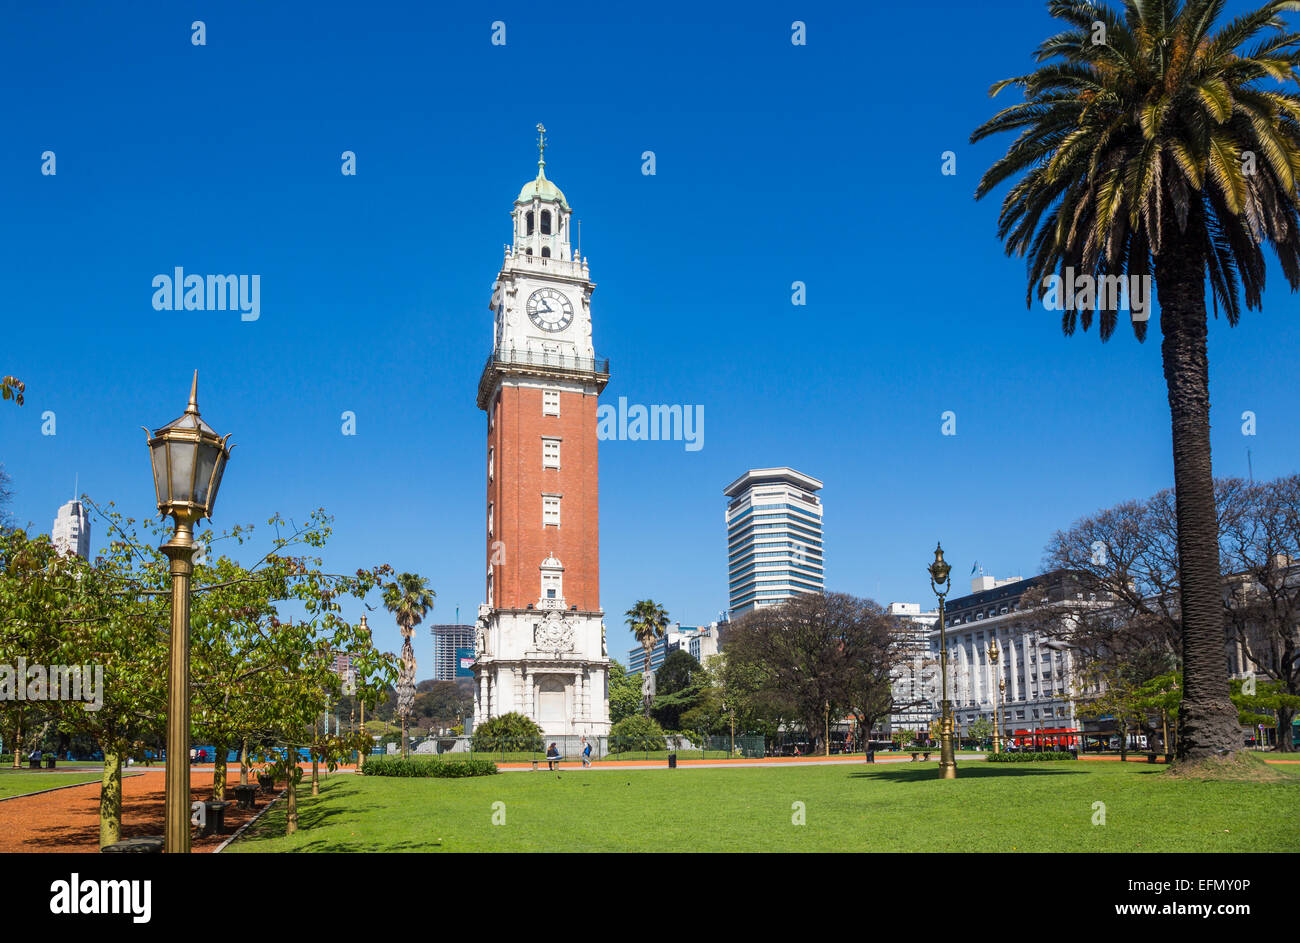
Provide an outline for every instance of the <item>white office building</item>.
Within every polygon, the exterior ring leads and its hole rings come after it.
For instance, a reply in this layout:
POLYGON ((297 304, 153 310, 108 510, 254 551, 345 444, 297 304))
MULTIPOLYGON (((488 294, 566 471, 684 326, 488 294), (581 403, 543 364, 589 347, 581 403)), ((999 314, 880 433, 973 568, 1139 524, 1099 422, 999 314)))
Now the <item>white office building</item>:
POLYGON ((73 554, 88 560, 90 547, 90 522, 84 505, 78 500, 74 499, 64 504, 59 510, 53 525, 51 535, 54 548, 61 555, 73 554))
POLYGON ((824 591, 822 504, 816 493, 824 487, 821 481, 788 467, 750 469, 723 490, 730 500, 725 511, 728 545, 729 611, 733 619, 755 608, 778 604, 803 593, 818 593, 824 591))

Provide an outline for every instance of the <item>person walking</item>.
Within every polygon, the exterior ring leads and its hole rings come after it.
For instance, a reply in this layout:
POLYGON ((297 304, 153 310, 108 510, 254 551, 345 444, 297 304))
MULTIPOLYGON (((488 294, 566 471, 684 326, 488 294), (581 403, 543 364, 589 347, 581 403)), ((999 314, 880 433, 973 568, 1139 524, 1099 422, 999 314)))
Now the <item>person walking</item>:
POLYGON ((591 767, 591 754, 592 750, 591 745, 584 736, 581 741, 583 743, 582 756, 582 764, 585 769, 591 767))

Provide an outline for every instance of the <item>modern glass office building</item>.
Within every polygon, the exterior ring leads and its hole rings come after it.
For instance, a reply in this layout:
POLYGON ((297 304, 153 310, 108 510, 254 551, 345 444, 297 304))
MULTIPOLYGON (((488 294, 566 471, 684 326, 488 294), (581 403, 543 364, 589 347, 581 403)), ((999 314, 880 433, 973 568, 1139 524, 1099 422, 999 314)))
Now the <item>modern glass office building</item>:
POLYGON ((729 609, 733 619, 755 608, 780 603, 798 594, 824 591, 822 503, 817 495, 824 483, 789 467, 751 469, 723 490, 729 501, 725 512, 728 546, 729 609))
POLYGON ((458 651, 467 650, 472 653, 475 647, 474 625, 435 625, 430 627, 433 640, 433 680, 454 681, 458 678, 472 677, 472 672, 459 670, 458 651))

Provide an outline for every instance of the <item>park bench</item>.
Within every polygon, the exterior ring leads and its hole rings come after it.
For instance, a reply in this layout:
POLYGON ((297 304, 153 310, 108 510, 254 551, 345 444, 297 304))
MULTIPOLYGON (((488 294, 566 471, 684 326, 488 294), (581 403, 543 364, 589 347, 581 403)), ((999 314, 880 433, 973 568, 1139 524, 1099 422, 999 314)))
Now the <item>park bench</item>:
POLYGON ((245 784, 232 787, 232 792, 236 799, 238 807, 244 809, 256 809, 255 799, 260 787, 249 784, 245 784))
POLYGON ((539 763, 547 763, 549 768, 549 763, 558 763, 562 762, 566 759, 563 755, 556 757, 544 757, 540 758, 534 757, 532 760, 532 770, 537 771, 539 768, 539 763))
POLYGON ((164 845, 164 839, 160 836, 152 836, 127 839, 103 847, 100 853, 162 853, 164 845))
POLYGON ((930 756, 931 751, 912 751, 911 753, 912 761, 918 761, 918 757, 923 758, 924 761, 928 761, 930 756))

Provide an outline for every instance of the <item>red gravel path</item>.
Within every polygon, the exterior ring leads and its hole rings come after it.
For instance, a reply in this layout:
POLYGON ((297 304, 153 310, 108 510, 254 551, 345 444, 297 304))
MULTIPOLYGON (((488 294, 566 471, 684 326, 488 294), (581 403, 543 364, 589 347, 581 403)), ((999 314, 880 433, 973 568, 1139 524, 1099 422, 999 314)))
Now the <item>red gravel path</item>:
MULTIPOLYGON (((98 852, 99 821, 98 812, 100 784, 93 783, 0 801, 0 852, 98 852)), ((162 767, 143 769, 135 767, 130 771, 139 775, 123 776, 122 838, 161 836, 164 830, 164 780, 162 767)), ((257 812, 239 809, 232 803, 225 812, 225 834, 192 839, 193 852, 211 852, 257 812)), ((191 800, 211 799, 212 772, 210 768, 191 772, 191 800)), ((238 783, 238 771, 237 767, 227 773, 227 799, 231 798, 230 787, 238 783)), ((300 786, 300 795, 310 792, 310 769, 309 765, 300 786)), ((257 805, 259 812, 272 797, 259 796, 257 805)))

